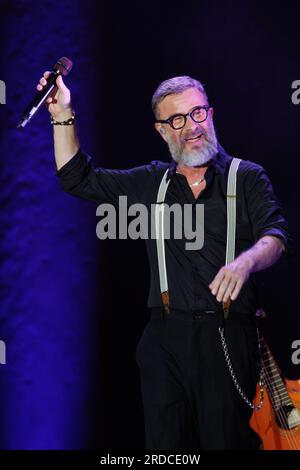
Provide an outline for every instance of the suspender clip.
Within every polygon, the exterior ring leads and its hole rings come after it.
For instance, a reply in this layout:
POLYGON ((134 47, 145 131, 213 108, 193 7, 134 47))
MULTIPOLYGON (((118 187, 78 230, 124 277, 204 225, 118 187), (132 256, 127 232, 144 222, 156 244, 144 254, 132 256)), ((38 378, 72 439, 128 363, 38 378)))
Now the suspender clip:
POLYGON ((226 320, 228 319, 231 302, 231 301, 230 297, 227 301, 222 303, 224 315, 224 319, 226 320))
POLYGON ((170 315, 169 300, 169 292, 167 291, 165 291, 161 293, 162 300, 164 309, 166 314, 170 315))

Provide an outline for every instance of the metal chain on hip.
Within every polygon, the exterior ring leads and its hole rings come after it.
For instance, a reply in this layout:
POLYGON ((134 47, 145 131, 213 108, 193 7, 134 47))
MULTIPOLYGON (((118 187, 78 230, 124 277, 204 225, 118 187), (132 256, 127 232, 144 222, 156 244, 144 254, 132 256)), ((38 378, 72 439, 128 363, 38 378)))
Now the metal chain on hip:
POLYGON ((259 337, 258 329, 257 328, 258 344, 260 360, 259 385, 260 387, 259 404, 257 405, 251 402, 247 397, 243 391, 240 385, 234 372, 227 345, 224 333, 224 327, 218 327, 221 339, 221 342, 226 362, 233 382, 239 395, 249 407, 255 411, 259 411, 262 408, 264 400, 264 373, 262 363, 262 358, 259 337))

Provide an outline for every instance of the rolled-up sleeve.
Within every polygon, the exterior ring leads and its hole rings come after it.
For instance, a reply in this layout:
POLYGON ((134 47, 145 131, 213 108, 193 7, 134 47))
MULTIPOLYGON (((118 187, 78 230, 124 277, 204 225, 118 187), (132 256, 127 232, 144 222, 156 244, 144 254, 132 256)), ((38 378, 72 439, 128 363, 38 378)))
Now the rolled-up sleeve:
POLYGON ((143 192, 149 183, 150 179, 151 169, 151 165, 146 165, 126 170, 98 168, 93 168, 92 158, 80 149, 75 156, 56 172, 63 190, 72 195, 99 203, 106 202, 116 205, 118 204, 120 196, 125 195, 128 197, 128 203, 140 202, 143 192))
POLYGON ((292 254, 292 240, 290 235, 287 221, 281 204, 275 195, 271 181, 265 169, 259 165, 255 165, 252 171, 250 171, 246 180, 246 185, 248 205, 248 213, 252 225, 253 235, 255 242, 267 235, 277 237, 283 242, 285 250, 284 256, 292 254))

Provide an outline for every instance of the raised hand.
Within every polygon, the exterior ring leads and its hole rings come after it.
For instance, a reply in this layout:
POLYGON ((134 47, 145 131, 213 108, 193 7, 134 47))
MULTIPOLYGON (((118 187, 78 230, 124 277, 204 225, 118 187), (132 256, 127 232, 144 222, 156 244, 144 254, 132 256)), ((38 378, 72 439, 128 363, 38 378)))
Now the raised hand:
MULTIPOLYGON (((71 95, 70 91, 66 86, 61 75, 60 74, 56 80, 56 84, 58 88, 54 90, 52 94, 47 98, 46 105, 49 111, 54 119, 62 120, 69 117, 70 113, 72 110, 71 99, 71 95)), ((47 83, 47 79, 51 72, 45 71, 36 88, 39 92, 45 87, 47 83)))

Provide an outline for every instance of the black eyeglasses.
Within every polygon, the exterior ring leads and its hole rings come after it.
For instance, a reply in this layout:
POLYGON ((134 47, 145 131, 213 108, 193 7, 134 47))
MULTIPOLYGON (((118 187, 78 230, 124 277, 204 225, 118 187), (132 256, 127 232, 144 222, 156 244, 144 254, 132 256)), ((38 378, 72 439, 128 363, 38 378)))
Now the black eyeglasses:
POLYGON ((164 120, 159 120, 155 122, 169 124, 172 128, 176 130, 180 129, 184 127, 186 123, 187 116, 190 116, 193 121, 197 123, 200 123, 206 120, 208 115, 208 111, 210 107, 209 105, 206 105, 202 106, 198 106, 192 109, 189 113, 183 114, 176 114, 169 117, 168 119, 164 120))

